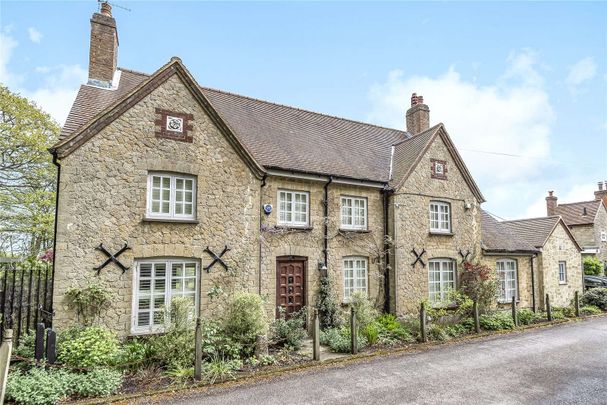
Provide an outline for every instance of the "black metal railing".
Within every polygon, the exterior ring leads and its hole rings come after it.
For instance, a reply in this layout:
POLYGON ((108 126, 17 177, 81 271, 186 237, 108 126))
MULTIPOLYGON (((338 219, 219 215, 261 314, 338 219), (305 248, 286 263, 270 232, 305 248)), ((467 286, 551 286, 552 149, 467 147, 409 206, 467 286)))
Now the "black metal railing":
POLYGON ((3 336, 4 329, 13 329, 14 342, 18 344, 20 337, 31 330, 35 330, 38 323, 44 323, 47 327, 51 327, 52 315, 52 282, 53 270, 51 264, 23 262, 10 260, 0 262, 0 340, 3 336))

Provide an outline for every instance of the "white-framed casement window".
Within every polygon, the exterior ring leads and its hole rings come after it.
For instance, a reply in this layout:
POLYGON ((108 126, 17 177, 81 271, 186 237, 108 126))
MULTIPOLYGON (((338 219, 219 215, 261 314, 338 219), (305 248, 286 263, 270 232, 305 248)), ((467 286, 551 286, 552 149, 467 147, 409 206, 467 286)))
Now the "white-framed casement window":
POLYGON ((451 259, 432 259, 428 261, 429 277, 429 302, 440 302, 446 300, 449 292, 450 291, 455 289, 455 261, 451 259))
POLYGON ((176 259, 163 259, 143 260, 136 262, 133 284, 133 304, 132 333, 149 333, 162 331, 167 323, 171 300, 176 297, 186 297, 191 300, 193 312, 198 310, 199 294, 198 287, 200 274, 198 262, 194 260, 176 259))
POLYGON ((196 195, 196 178, 192 176, 177 174, 153 172, 148 175, 147 217, 165 219, 178 219, 188 220, 195 219, 196 195))
POLYGON ((344 302, 349 302, 353 293, 360 291, 367 294, 368 288, 368 259, 365 257, 357 257, 353 256, 343 258, 343 273, 344 295, 344 302))
POLYGON ((496 269, 501 288, 498 300, 500 302, 511 302, 513 297, 517 300, 517 261, 510 259, 501 259, 496 261, 496 269))
POLYGON ((430 231, 434 233, 451 233, 451 214, 450 210, 451 206, 450 203, 438 201, 431 201, 429 207, 429 211, 430 231))
POLYGON ((607 231, 602 230, 600 233, 600 240, 604 242, 607 241, 607 231))
POLYGON ((367 199, 359 197, 341 196, 341 229, 363 230, 367 230, 367 199))
POLYGON ((278 190, 278 224, 299 227, 303 227, 308 225, 309 193, 305 192, 285 190, 278 190))
POLYGON ((558 266, 559 266, 559 270, 558 275, 560 284, 566 284, 567 282, 567 269, 566 262, 564 261, 559 261, 558 266))

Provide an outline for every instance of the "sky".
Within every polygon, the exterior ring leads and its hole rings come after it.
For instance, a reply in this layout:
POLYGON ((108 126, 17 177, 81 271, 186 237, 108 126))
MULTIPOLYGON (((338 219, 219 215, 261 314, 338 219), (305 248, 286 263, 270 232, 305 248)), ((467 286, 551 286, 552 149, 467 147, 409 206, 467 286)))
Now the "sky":
MULTIPOLYGON (((598 181, 607 181, 607 2, 284 2, 114 1, 113 13, 118 25, 119 45, 118 66, 148 73, 154 72, 173 56, 179 56, 201 85, 342 117, 403 129, 412 91, 422 95, 430 110, 431 126, 442 121, 487 200, 482 207, 503 219, 544 216, 547 191, 553 189, 560 202, 591 200, 598 181)), ((80 85, 87 81, 90 17, 98 8, 97 1, 41 2, 3 0, 0 4, 0 82, 34 101, 62 125, 80 85)))

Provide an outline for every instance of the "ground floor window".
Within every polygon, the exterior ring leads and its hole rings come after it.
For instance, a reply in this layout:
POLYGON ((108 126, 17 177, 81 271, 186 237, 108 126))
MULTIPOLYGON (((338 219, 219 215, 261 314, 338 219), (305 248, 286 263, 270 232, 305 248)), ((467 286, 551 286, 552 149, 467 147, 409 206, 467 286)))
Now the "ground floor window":
POLYGON ((559 274, 558 272, 559 278, 559 283, 563 284, 567 283, 567 271, 566 262, 564 261, 560 261, 559 264, 559 274))
POLYGON ((517 264, 516 260, 506 259, 497 260, 496 265, 497 273, 501 289, 499 299, 500 302, 511 302, 512 298, 517 298, 517 264))
POLYGON ((439 302, 445 300, 449 291, 455 289, 455 262, 451 259, 431 259, 428 264, 429 270, 429 298, 430 302, 439 302))
POLYGON ((348 302, 354 292, 361 291, 367 294, 368 264, 368 259, 364 257, 347 257, 343 259, 343 271, 344 293, 344 301, 348 302))
POLYGON ((155 260, 144 260, 137 262, 134 276, 133 332, 141 333, 157 331, 162 329, 166 323, 172 297, 185 297, 191 300, 194 312, 198 307, 199 293, 198 288, 199 266, 197 261, 178 259, 159 259, 155 260))

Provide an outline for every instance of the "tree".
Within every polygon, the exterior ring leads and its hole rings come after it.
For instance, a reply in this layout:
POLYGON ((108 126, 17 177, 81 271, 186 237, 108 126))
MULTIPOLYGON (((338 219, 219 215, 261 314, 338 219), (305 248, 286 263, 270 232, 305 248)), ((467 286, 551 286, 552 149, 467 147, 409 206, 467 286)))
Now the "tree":
POLYGON ((472 263, 467 261, 462 264, 463 270, 460 279, 460 291, 478 303, 479 311, 484 312, 488 310, 495 301, 500 287, 498 280, 494 271, 487 266, 480 263, 472 263))
POLYGON ((584 274, 589 275, 595 275, 599 276, 603 275, 603 263, 599 259, 594 256, 588 256, 583 259, 584 274))
POLYGON ((48 149, 57 139, 60 128, 48 114, 44 113, 33 103, 17 94, 13 93, 6 87, 0 84, 0 251, 8 252, 15 251, 31 257, 36 256, 52 245, 53 236, 56 171, 48 149))

